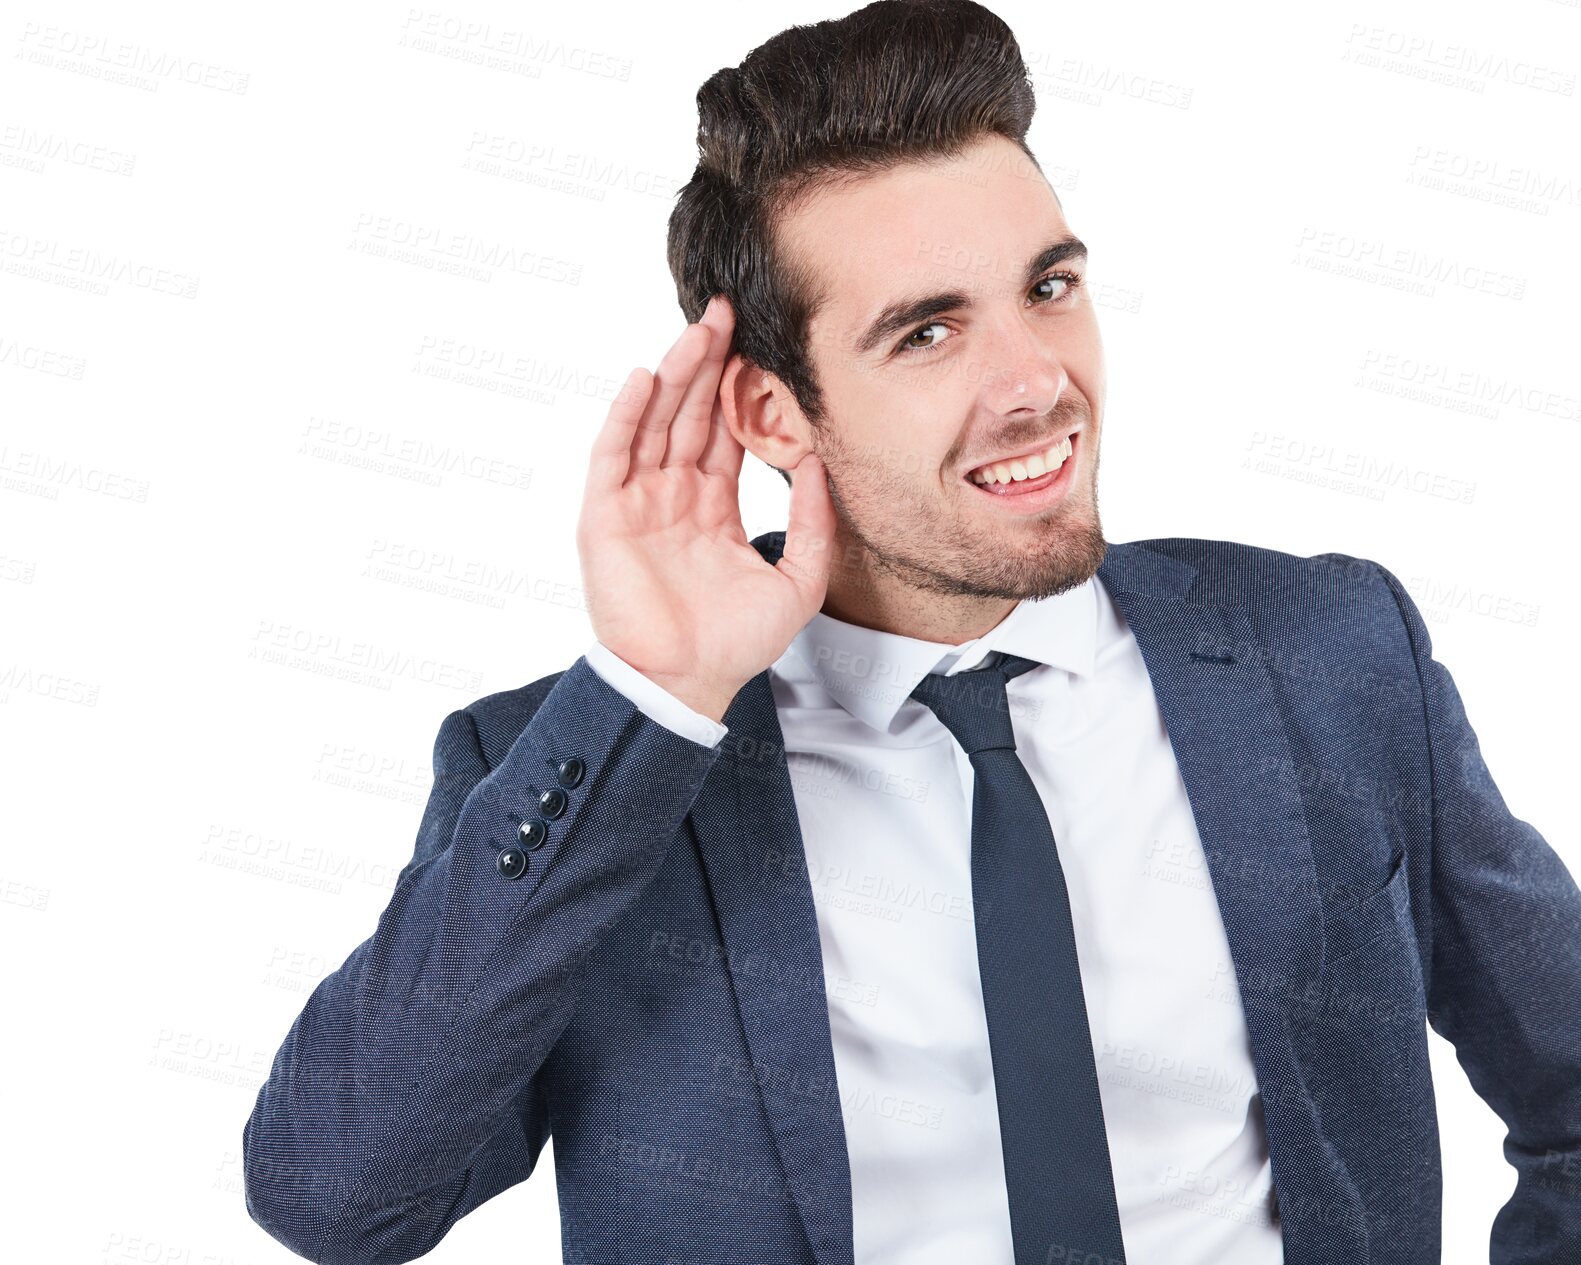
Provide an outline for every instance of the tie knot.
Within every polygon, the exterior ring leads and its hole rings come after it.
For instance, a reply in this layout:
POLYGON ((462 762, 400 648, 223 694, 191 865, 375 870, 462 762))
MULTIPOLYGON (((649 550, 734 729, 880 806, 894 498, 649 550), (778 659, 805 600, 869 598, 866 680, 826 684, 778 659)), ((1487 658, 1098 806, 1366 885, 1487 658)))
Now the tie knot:
POLYGON ((982 667, 947 676, 941 673, 928 673, 912 691, 911 696, 926 705, 952 734, 969 757, 988 749, 1015 749, 1006 685, 1007 680, 1038 665, 1034 660, 993 651, 988 663, 982 667))

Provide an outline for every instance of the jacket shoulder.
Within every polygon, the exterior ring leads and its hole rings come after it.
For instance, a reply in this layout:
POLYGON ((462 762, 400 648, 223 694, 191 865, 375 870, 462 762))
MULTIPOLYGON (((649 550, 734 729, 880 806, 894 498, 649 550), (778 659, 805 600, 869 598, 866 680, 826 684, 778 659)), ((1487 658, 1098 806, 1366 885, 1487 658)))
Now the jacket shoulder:
POLYGON ((1135 542, 1139 547, 1190 566, 1193 575, 1184 595, 1187 601, 1215 604, 1246 620, 1273 668, 1297 677, 1312 664, 1333 679, 1348 678, 1357 665, 1366 664, 1368 680, 1384 684, 1408 700, 1417 698, 1417 654, 1426 652, 1426 642, 1414 648, 1407 627, 1421 627, 1420 617, 1405 587, 1387 568, 1372 559, 1336 551, 1304 555, 1234 541, 1175 537, 1135 542))
POLYGON ((1294 603, 1343 603, 1360 599, 1371 603, 1384 594, 1380 567, 1373 560, 1336 551, 1304 555, 1236 541, 1186 537, 1166 537, 1130 542, 1134 546, 1188 564, 1195 572, 1188 596, 1190 600, 1212 602, 1229 606, 1290 610, 1294 603))

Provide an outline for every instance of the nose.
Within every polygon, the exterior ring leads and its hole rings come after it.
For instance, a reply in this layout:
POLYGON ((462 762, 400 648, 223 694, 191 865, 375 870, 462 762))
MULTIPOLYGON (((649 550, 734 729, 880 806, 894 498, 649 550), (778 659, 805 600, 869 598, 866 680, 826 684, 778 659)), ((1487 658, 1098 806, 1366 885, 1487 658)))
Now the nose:
POLYGON ((997 415, 1025 414, 1038 417, 1051 411, 1070 383, 1068 375, 1046 329, 1041 331, 1024 314, 1016 313, 995 321, 980 344, 984 358, 979 368, 983 404, 997 415))

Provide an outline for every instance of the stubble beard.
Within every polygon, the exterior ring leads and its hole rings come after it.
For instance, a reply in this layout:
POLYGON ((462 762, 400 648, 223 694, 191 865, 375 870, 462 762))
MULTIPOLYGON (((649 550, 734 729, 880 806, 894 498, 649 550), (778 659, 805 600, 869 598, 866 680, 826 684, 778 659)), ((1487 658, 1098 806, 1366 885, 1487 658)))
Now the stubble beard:
POLYGON ((844 536, 846 548, 836 552, 877 577, 937 596, 1023 600, 1054 596, 1073 589, 1095 574, 1106 552, 1097 499, 1097 461, 1095 449, 1081 486, 1072 489, 1042 517, 1019 520, 1010 517, 995 531, 984 506, 973 512, 969 498, 983 495, 963 486, 954 504, 937 505, 937 497, 921 495, 917 475, 900 472, 878 462, 852 460, 827 436, 818 453, 829 473, 832 499, 837 513, 837 535, 844 536), (853 487, 861 490, 855 498, 845 495, 853 487))

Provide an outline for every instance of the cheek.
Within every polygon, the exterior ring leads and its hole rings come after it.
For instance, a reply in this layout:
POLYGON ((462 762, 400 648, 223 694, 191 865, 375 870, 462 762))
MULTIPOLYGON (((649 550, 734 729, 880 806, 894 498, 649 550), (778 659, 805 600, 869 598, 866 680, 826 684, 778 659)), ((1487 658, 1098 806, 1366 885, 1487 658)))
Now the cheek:
POLYGON ((850 392, 848 410, 841 415, 850 421, 841 431, 852 458, 866 466, 879 466, 914 486, 920 481, 938 484, 952 467, 951 456, 968 427, 970 387, 943 376, 923 382, 901 373, 869 374, 850 392))
POLYGON ((1096 402, 1101 401, 1104 391, 1106 374, 1103 346, 1094 325, 1088 338, 1084 338, 1074 345, 1068 357, 1066 367, 1073 384, 1090 400, 1096 402))

